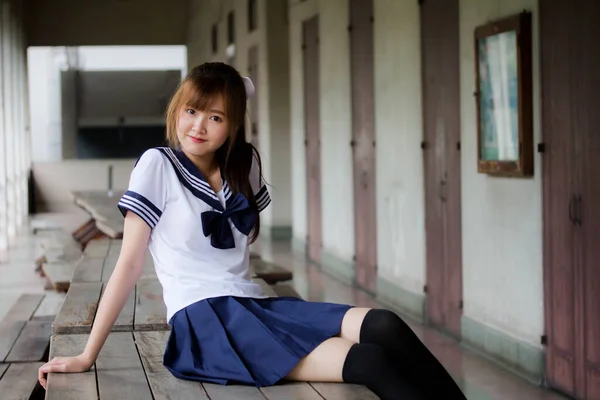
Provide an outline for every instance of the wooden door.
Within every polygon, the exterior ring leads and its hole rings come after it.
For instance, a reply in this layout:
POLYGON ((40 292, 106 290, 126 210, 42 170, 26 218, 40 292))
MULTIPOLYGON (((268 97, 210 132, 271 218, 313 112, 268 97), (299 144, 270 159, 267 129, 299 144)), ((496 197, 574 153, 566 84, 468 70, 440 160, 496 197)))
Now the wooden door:
MULTIPOLYGON (((259 148, 258 120, 259 112, 258 93, 255 93, 253 97, 250 100, 250 141, 258 150, 259 148)), ((256 45, 249 48, 248 53, 248 76, 253 82, 256 90, 258 87, 259 82, 258 63, 258 48, 256 45)))
POLYGON ((549 2, 543 1, 540 5, 541 63, 543 140, 546 146, 543 161, 544 252, 545 319, 548 345, 547 350, 547 380, 551 386, 567 393, 574 393, 575 385, 575 354, 574 337, 575 317, 573 312, 575 308, 574 297, 574 212, 576 204, 575 193, 577 189, 575 181, 574 146, 571 106, 573 99, 571 55, 573 40, 570 24, 571 5, 563 0, 549 2))
POLYGON ((581 155, 580 178, 581 185, 578 216, 581 234, 580 249, 581 266, 577 274, 579 299, 581 311, 575 313, 579 319, 577 337, 581 344, 577 346, 579 363, 577 392, 583 399, 600 399, 600 167, 598 163, 600 152, 600 54, 590 49, 597 48, 600 37, 600 2, 596 0, 581 0, 575 9, 578 15, 576 48, 578 55, 573 61, 577 61, 577 88, 579 100, 577 106, 577 124, 574 128, 579 134, 581 155))
POLYGON ((374 293, 376 289, 377 269, 376 264, 377 260, 375 170, 374 75, 373 64, 373 0, 350 0, 350 42, 352 120, 352 133, 354 198, 355 250, 355 260, 356 280, 358 285, 366 290, 374 293))
POLYGON ((321 194, 321 153, 319 99, 319 37, 318 16, 314 16, 303 23, 303 61, 304 83, 305 132, 306 136, 305 142, 306 148, 307 204, 307 251, 310 261, 321 262, 322 240, 322 217, 321 194))
POLYGON ((422 80, 423 88, 423 118, 424 140, 422 144, 424 160, 426 216, 426 316, 429 323, 442 329, 459 338, 462 312, 462 260, 460 140, 459 33, 459 0, 428 0, 421 3, 422 80))
POLYGON ((589 51, 600 37, 600 6, 595 0, 580 0, 569 2, 556 0, 540 2, 542 77, 542 119, 543 139, 546 147, 543 160, 544 208, 544 272, 547 355, 546 369, 548 385, 579 399, 600 399, 600 315, 597 308, 600 303, 600 248, 597 243, 600 230, 600 180, 597 175, 600 170, 595 161, 600 153, 600 115, 597 111, 600 106, 600 55, 589 51))

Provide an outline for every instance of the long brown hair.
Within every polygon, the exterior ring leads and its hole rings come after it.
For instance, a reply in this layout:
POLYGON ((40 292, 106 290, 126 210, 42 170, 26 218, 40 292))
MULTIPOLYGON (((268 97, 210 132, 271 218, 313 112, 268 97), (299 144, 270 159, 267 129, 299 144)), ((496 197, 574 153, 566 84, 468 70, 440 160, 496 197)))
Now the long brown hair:
MULTIPOLYGON (((246 197, 251 207, 258 212, 256 201, 250 182, 250 171, 252 164, 252 157, 256 158, 260 178, 262 183, 262 169, 260 156, 256 148, 250 143, 246 141, 245 120, 247 95, 243 80, 235 68, 221 62, 203 63, 193 68, 182 81, 179 85, 168 106, 166 113, 166 138, 169 146, 176 149, 180 146, 177 134, 177 122, 179 113, 182 107, 191 106, 196 109, 204 111, 209 107, 214 97, 219 95, 223 96, 226 115, 229 121, 230 129, 229 136, 225 143, 215 152, 215 159, 218 164, 222 175, 227 182, 233 193, 241 193, 246 197)), ((254 242, 260 233, 260 220, 258 216, 250 238, 250 243, 254 242)))

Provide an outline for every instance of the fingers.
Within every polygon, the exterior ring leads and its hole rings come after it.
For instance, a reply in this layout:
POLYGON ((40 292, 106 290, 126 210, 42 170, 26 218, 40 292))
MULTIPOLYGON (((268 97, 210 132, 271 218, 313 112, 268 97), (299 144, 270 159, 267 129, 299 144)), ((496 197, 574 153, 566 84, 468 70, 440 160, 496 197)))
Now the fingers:
POLYGON ((60 359, 56 359, 56 358, 41 366, 38 370, 38 380, 44 389, 46 389, 47 381, 46 375, 51 372, 64 372, 66 369, 66 364, 60 359))

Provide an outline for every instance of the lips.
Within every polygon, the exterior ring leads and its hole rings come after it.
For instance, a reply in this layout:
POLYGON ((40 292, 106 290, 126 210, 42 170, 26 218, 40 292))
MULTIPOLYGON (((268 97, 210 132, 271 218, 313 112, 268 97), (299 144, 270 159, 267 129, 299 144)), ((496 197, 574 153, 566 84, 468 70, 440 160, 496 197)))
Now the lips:
POLYGON ((194 136, 189 136, 191 140, 195 143, 203 143, 207 141, 205 140, 200 138, 192 137, 194 136))

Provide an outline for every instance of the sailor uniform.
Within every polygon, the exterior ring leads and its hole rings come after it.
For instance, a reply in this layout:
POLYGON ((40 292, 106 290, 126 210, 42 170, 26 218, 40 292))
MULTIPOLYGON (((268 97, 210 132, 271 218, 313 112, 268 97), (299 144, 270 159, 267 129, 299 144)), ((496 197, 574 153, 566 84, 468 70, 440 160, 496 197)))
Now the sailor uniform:
POLYGON ((252 209, 244 195, 232 192, 224 178, 219 193, 213 190, 196 166, 179 150, 162 147, 147 150, 138 160, 131 174, 128 188, 117 205, 124 216, 129 210, 141 217, 152 230, 149 243, 149 250, 153 258, 157 276, 163 288, 163 297, 167 310, 167 320, 172 328, 164 356, 164 365, 178 378, 225 384, 232 383, 269 386, 286 376, 297 363, 323 341, 339 333, 343 316, 351 305, 312 302, 290 297, 270 297, 264 294, 259 284, 252 281, 249 268, 249 235, 259 212, 265 209, 271 201, 267 186, 260 178, 257 163, 254 157, 250 173, 250 182, 259 210, 252 209))

